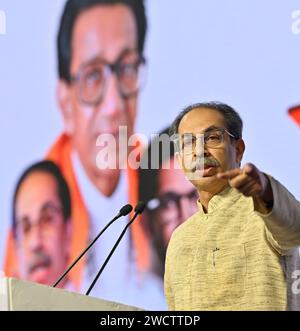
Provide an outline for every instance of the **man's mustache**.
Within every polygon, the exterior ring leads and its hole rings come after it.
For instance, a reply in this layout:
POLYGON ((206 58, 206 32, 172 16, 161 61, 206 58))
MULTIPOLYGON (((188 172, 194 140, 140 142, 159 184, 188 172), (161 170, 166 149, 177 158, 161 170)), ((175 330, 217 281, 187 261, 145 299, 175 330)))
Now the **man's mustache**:
POLYGON ((220 165, 220 164, 217 160, 207 157, 197 157, 195 161, 192 161, 191 167, 191 171, 194 172, 197 170, 203 170, 205 166, 206 167, 212 166, 213 167, 219 167, 220 165))
POLYGON ((42 267, 49 267, 52 263, 52 261, 49 255, 48 255, 44 252, 40 250, 36 252, 35 252, 29 264, 29 271, 30 273, 34 272, 37 268, 42 267))

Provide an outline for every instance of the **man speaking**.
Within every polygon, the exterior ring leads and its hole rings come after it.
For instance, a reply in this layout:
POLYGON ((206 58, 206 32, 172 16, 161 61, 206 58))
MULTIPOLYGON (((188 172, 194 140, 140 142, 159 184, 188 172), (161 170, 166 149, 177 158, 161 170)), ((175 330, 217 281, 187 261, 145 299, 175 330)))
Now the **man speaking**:
POLYGON ((300 243, 300 204, 286 188, 273 178, 260 171, 252 163, 240 168, 245 146, 242 136, 242 120, 236 111, 227 105, 218 103, 202 103, 187 107, 175 120, 171 129, 177 148, 179 162, 185 174, 199 192, 198 211, 174 231, 167 250, 165 280, 165 291, 169 310, 300 310, 300 295, 294 290, 295 272, 300 269, 298 247, 300 243))

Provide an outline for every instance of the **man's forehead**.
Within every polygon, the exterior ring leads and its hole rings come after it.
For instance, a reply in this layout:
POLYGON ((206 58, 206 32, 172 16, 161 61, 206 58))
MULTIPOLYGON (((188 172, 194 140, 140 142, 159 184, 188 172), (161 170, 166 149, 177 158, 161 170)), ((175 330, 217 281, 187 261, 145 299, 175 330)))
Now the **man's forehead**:
POLYGON ((180 122, 178 129, 178 133, 197 133, 204 132, 209 129, 214 128, 223 128, 225 124, 224 122, 224 118, 222 114, 216 110, 207 108, 197 108, 184 115, 180 122))
POLYGON ((57 190, 57 183, 55 178, 50 174, 40 171, 36 171, 30 174, 23 182, 20 186, 17 196, 16 201, 16 211, 24 212, 31 211, 34 213, 38 213, 41 207, 42 206, 49 201, 59 201, 57 190))
POLYGON ((108 61, 115 61, 124 50, 133 49, 137 49, 137 33, 135 20, 132 11, 125 5, 119 4, 121 5, 98 5, 86 10, 79 15, 74 26, 72 38, 72 64, 76 67, 98 56, 108 61))

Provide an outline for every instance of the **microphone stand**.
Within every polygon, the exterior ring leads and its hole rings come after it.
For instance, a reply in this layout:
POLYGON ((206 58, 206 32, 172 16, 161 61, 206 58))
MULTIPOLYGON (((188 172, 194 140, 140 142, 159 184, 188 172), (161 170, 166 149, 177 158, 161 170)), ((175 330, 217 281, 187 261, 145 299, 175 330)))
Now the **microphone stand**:
POLYGON ((88 246, 87 248, 82 251, 82 252, 77 258, 68 268, 52 286, 52 287, 56 287, 61 281, 69 272, 75 265, 83 256, 94 244, 98 239, 106 230, 112 223, 122 216, 124 216, 128 214, 132 209, 132 206, 130 205, 127 205, 123 206, 118 214, 105 226, 95 238, 88 246))
POLYGON ((131 225, 138 215, 139 214, 141 213, 140 210, 136 210, 135 214, 130 222, 128 222, 128 223, 123 230, 117 241, 113 247, 111 251, 103 264, 101 268, 97 274, 89 288, 86 293, 86 295, 89 295, 94 286, 104 269, 111 257, 115 250, 119 244, 129 226, 131 225))

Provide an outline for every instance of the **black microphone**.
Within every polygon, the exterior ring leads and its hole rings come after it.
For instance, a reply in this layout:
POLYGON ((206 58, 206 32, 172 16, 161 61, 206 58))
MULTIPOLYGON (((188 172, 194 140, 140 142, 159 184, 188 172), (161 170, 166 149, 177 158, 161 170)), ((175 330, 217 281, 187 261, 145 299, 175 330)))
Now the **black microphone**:
POLYGON ((143 210, 144 211, 146 204, 142 201, 140 201, 136 206, 134 211, 138 214, 142 214, 143 210))
POLYGON ((127 224, 124 228, 118 239, 115 244, 105 261, 102 266, 92 283, 86 293, 88 296, 104 269, 111 257, 117 247, 124 235, 129 226, 133 223, 137 216, 143 212, 145 207, 145 203, 141 201, 136 205, 136 206, 134 210, 136 212, 135 213, 133 217, 127 224))
POLYGON ((69 272, 82 257, 94 244, 98 239, 106 230, 112 223, 122 216, 126 216, 127 215, 131 212, 133 208, 130 204, 127 204, 122 207, 117 215, 105 226, 95 238, 88 246, 87 248, 82 251, 82 252, 78 257, 69 267, 60 277, 52 286, 52 287, 56 287, 60 282, 69 272))

